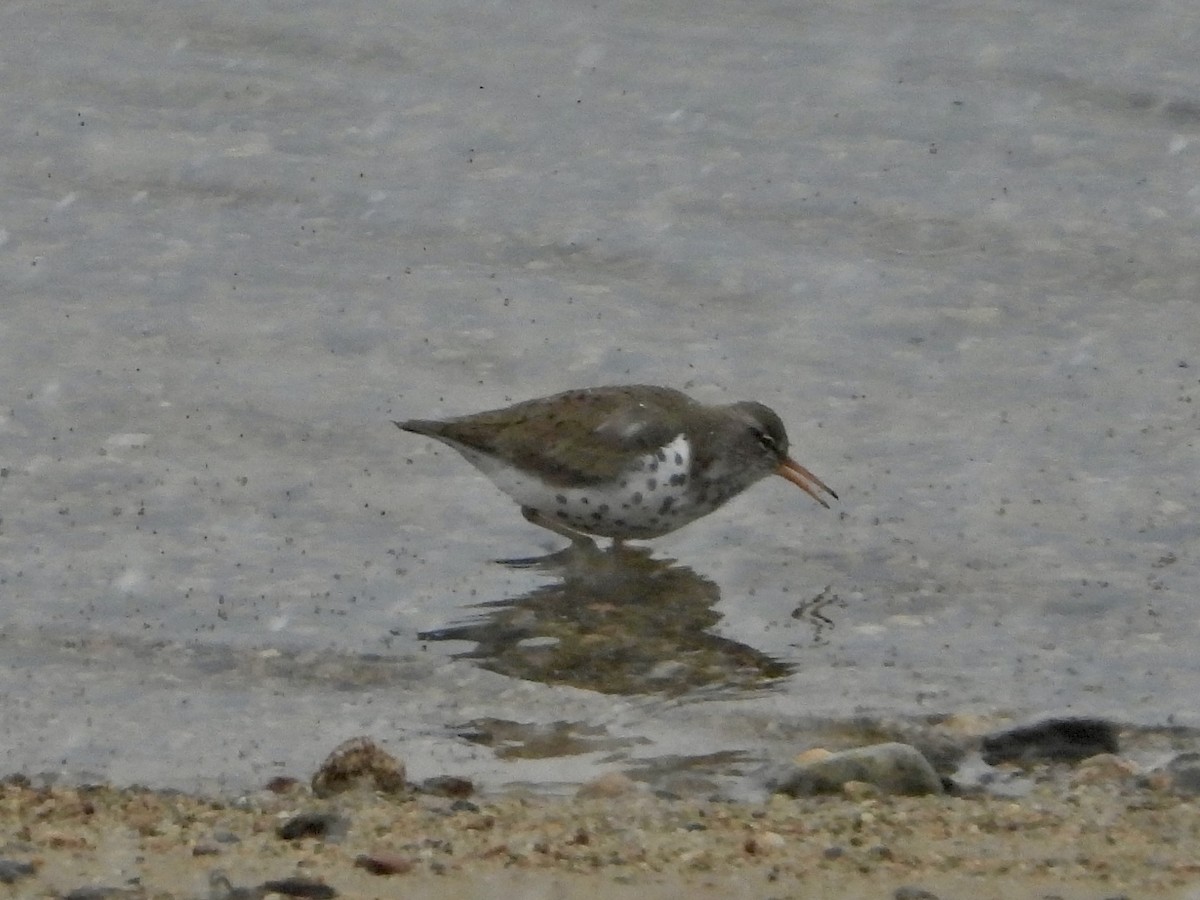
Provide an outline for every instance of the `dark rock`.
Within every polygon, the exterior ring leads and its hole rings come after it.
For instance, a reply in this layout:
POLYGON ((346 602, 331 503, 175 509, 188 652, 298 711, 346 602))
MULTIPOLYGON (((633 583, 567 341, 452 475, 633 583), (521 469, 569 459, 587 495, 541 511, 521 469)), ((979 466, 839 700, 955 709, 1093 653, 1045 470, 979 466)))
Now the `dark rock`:
POLYGON ((296 789, 300 784, 299 779, 288 776, 277 776, 268 781, 265 787, 266 790, 277 794, 283 794, 288 793, 296 789))
POLYGON ((470 779, 456 776, 437 776, 424 780, 420 786, 422 792, 430 795, 454 798, 463 798, 471 796, 474 792, 474 785, 470 779))
POLYGON ((338 892, 333 887, 311 879, 293 877, 284 879, 262 882, 261 889, 267 893, 275 893, 290 897, 306 898, 306 900, 329 900, 338 896, 338 892))
POLYGON ((265 893, 260 887, 242 887, 233 885, 227 875, 222 870, 216 869, 209 873, 210 900, 261 900, 265 893))
POLYGON ((1200 752, 1188 752, 1177 755, 1160 770, 1168 776, 1170 789, 1179 794, 1189 796, 1200 796, 1200 752))
POLYGON ((1042 762, 1076 762, 1101 753, 1119 753, 1117 729, 1113 723, 1101 719, 1087 718, 1052 719, 987 735, 982 739, 982 757, 989 766, 1007 762, 1026 764, 1042 762))
POLYGON ((277 828, 277 835, 284 840, 295 840, 307 837, 327 838, 332 837, 339 837, 344 834, 348 827, 348 822, 336 814, 324 812, 306 812, 295 815, 284 822, 277 828))
POLYGON ((36 873, 37 867, 32 863, 6 859, 0 859, 0 883, 7 884, 13 884, 22 878, 31 876, 36 873))

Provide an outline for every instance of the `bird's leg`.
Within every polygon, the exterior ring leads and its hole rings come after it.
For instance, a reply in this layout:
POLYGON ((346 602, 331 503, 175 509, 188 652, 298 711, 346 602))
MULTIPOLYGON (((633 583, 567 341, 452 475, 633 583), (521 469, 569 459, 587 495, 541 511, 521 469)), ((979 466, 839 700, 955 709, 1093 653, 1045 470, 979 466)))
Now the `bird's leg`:
POLYGON ((550 520, 533 508, 522 507, 522 513, 525 519, 532 524, 545 528, 572 541, 572 546, 544 557, 537 557, 497 560, 502 564, 513 568, 548 567, 553 568, 580 554, 598 554, 598 549, 594 541, 582 533, 574 531, 559 523, 550 520))
POLYGON ((571 540, 573 544, 583 547, 595 547, 595 543, 587 536, 566 526, 554 521, 537 510, 530 507, 522 507, 521 511, 524 518, 532 524, 545 528, 571 540))

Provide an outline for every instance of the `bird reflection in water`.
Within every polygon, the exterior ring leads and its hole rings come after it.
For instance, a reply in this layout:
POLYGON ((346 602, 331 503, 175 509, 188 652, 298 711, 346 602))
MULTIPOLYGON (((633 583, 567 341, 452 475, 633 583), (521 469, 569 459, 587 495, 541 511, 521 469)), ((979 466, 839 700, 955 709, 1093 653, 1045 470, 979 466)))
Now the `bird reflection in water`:
POLYGON ((556 579, 520 597, 477 604, 482 616, 471 621, 421 633, 419 638, 430 641, 474 641, 476 648, 456 655, 500 674, 555 685, 568 685, 613 694, 663 693, 680 694, 700 688, 761 689, 790 674, 795 667, 737 641, 711 633, 722 616, 713 609, 721 597, 718 585, 671 559, 653 559, 649 549, 619 545, 604 549, 580 544, 540 559, 507 561, 506 565, 540 569, 556 579))

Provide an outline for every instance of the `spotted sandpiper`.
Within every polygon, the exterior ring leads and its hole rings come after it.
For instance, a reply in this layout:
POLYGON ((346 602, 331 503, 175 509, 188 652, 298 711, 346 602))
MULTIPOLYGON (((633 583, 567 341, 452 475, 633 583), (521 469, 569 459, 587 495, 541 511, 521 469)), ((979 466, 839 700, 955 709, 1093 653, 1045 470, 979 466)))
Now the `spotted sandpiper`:
POLYGON ((788 438, 779 415, 761 403, 746 401, 725 405, 704 405, 676 390, 658 386, 632 385, 580 389, 527 401, 501 409, 444 420, 412 420, 393 423, 403 430, 432 437, 454 448, 520 505, 526 520, 579 542, 587 534, 623 540, 659 537, 709 513, 769 474, 781 475, 828 508, 820 492, 838 496, 816 476, 788 456, 788 438))

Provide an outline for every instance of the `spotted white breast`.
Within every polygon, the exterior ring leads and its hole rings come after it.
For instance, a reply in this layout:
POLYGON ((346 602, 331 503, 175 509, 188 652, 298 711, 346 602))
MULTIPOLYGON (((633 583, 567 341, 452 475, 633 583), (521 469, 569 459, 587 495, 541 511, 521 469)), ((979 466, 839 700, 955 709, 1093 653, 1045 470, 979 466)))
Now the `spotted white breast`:
POLYGON ((463 447, 459 450, 502 490, 520 504, 572 529, 596 535, 627 538, 653 537, 679 528, 708 511, 696 508, 687 501, 692 452, 690 442, 681 434, 659 450, 636 459, 622 474, 612 481, 575 488, 556 487, 490 456, 463 447))

